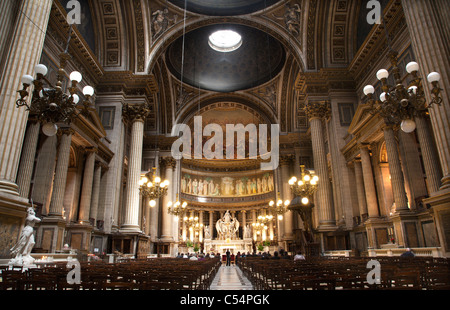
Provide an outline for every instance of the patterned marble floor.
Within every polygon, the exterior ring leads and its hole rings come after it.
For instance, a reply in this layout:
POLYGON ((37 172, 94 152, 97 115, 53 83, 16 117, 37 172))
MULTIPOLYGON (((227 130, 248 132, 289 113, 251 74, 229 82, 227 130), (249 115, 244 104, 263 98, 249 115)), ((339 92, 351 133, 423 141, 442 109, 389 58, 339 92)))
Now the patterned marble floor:
POLYGON ((252 285, 247 278, 243 275, 241 270, 235 264, 230 266, 221 266, 209 290, 254 290, 252 285))

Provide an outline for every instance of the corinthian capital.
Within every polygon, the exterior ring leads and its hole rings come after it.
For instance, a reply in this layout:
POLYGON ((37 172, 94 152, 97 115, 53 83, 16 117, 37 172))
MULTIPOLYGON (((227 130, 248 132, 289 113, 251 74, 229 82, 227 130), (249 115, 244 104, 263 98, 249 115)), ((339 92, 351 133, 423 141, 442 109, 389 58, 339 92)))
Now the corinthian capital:
POLYGON ((160 164, 164 165, 167 169, 167 167, 175 168, 176 166, 176 160, 172 157, 164 157, 160 159, 160 164))
POLYGON ((123 113, 123 117, 133 122, 138 121, 145 121, 145 120, 150 112, 148 105, 144 104, 124 104, 122 112, 123 113))
POLYGON ((305 106, 304 110, 310 120, 316 118, 325 118, 329 117, 331 110, 329 101, 309 101, 305 106))

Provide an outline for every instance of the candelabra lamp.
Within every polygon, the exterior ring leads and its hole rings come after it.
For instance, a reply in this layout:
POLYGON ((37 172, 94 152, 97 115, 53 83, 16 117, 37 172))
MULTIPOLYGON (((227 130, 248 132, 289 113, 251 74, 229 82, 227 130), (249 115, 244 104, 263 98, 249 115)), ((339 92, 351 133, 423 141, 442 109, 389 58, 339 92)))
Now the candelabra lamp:
POLYGON ((292 192, 294 196, 300 197, 301 201, 303 205, 309 205, 311 198, 317 190, 319 178, 308 170, 306 170, 304 165, 300 165, 301 173, 300 179, 294 176, 289 180, 289 184, 292 192))
POLYGON ((411 62, 406 65, 406 71, 412 78, 409 84, 405 85, 398 66, 398 52, 391 50, 389 54, 390 61, 392 65, 392 71, 395 85, 389 85, 388 80, 390 74, 386 69, 382 69, 377 72, 377 78, 381 83, 381 88, 382 92, 378 99, 374 98, 375 88, 371 85, 367 85, 363 91, 365 95, 364 102, 369 105, 372 114, 379 114, 388 125, 396 125, 400 124, 401 129, 407 133, 413 132, 416 128, 414 118, 420 114, 427 113, 428 109, 435 105, 439 105, 443 102, 440 94, 441 90, 439 84, 441 77, 439 73, 435 72, 430 73, 427 78, 432 87, 431 94, 431 101, 427 102, 422 79, 418 76, 419 68, 419 64, 415 62, 411 62))
POLYGON ((280 193, 278 191, 276 201, 273 201, 273 200, 269 202, 269 209, 272 213, 277 214, 277 218, 280 220, 283 220, 283 217, 287 210, 288 205, 289 207, 290 201, 288 200, 283 201, 280 197, 280 193))
POLYGON ((58 129, 57 123, 70 124, 81 113, 89 109, 90 103, 90 99, 94 94, 94 88, 90 86, 84 87, 83 92, 85 100, 80 110, 77 106, 81 98, 77 95, 78 89, 78 85, 82 79, 81 72, 75 71, 70 74, 71 85, 68 89, 68 94, 63 88, 63 83, 66 76, 65 68, 70 57, 68 53, 68 49, 70 38, 70 32, 66 50, 60 56, 60 66, 57 75, 57 82, 55 86, 50 83, 46 77, 49 68, 42 64, 35 66, 35 77, 28 75, 24 75, 21 79, 23 88, 18 91, 20 97, 16 102, 16 108, 25 107, 29 111, 30 115, 38 119, 42 124, 42 131, 48 136, 52 136, 56 134, 58 129), (29 89, 31 85, 35 86, 33 90, 29 89), (28 100, 31 92, 31 99, 29 104, 28 100))
POLYGON ((179 196, 177 193, 177 198, 175 203, 174 203, 171 201, 168 202, 168 213, 175 216, 174 219, 174 220, 178 221, 179 218, 186 212, 188 203, 185 201, 181 203, 179 200, 179 196))
POLYGON ((156 167, 153 167, 153 169, 141 177, 139 184, 139 188, 142 195, 150 199, 149 205, 153 208, 156 204, 155 200, 161 197, 166 195, 168 190, 169 182, 168 180, 161 181, 160 177, 156 175, 156 167))

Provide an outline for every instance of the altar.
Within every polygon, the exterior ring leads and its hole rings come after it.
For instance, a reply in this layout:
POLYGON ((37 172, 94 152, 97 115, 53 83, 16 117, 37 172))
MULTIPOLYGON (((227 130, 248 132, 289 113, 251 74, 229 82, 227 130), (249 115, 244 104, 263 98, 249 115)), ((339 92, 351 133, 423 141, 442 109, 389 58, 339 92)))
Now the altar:
POLYGON ((244 227, 244 239, 237 238, 237 234, 239 227, 239 221, 227 211, 223 217, 217 221, 215 226, 217 233, 217 239, 211 239, 210 227, 205 227, 205 233, 204 246, 205 252, 209 252, 225 254, 228 249, 232 254, 253 252, 253 246, 249 227, 244 227))
POLYGON ((222 240, 218 240, 204 239, 204 248, 206 253, 214 253, 225 254, 227 250, 236 255, 238 252, 242 253, 253 252, 252 245, 252 239, 222 240))

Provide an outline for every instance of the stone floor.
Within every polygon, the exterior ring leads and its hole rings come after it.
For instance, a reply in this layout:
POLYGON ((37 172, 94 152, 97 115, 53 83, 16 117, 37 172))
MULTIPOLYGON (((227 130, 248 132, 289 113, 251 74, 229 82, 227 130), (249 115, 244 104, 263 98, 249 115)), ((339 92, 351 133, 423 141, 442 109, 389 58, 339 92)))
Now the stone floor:
POLYGON ((224 266, 223 264, 220 268, 217 274, 210 287, 210 290, 254 290, 252 285, 247 278, 243 275, 241 270, 237 266, 233 265, 229 266, 224 266))

